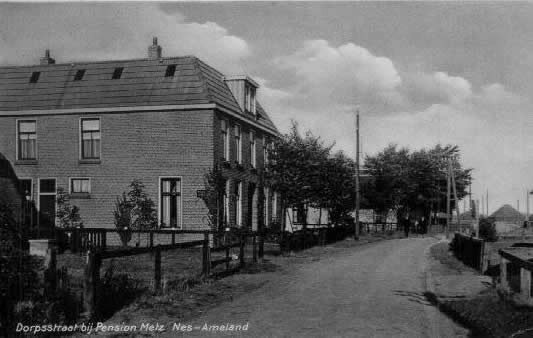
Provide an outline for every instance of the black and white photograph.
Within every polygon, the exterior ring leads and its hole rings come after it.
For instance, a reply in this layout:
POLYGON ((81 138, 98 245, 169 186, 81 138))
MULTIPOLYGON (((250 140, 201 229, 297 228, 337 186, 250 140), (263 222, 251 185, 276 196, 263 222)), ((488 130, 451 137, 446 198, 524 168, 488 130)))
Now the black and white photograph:
POLYGON ((0 337, 447 337, 533 338, 533 95, 533 2, 505 1, 36 1, 0 1, 0 337))

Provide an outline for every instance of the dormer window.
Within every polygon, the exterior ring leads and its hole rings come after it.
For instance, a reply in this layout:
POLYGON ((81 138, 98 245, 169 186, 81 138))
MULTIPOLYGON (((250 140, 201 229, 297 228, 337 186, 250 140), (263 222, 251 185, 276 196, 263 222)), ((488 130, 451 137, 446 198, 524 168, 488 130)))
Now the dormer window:
POLYGON ((32 83, 37 83, 38 79, 39 81, 40 72, 33 72, 30 78, 29 82, 32 83))
POLYGON ((124 68, 122 67, 117 67, 116 69, 115 67, 112 77, 112 79, 120 79, 122 75, 124 68))
POLYGON ((85 70, 83 69, 79 69, 81 70, 77 70, 76 75, 75 73, 74 81, 78 81, 82 80, 85 73, 85 70))
POLYGON ((176 65, 168 65, 166 70, 165 77, 173 77, 175 74, 176 69, 176 65))
POLYGON ((248 112, 255 114, 256 112, 256 88, 246 83, 245 88, 245 110, 248 112))
POLYGON ((259 86, 254 80, 247 76, 243 75, 239 75, 235 76, 226 76, 224 79, 229 88, 234 96, 242 111, 251 114, 255 115, 256 118, 258 118, 257 112, 256 91, 259 86))

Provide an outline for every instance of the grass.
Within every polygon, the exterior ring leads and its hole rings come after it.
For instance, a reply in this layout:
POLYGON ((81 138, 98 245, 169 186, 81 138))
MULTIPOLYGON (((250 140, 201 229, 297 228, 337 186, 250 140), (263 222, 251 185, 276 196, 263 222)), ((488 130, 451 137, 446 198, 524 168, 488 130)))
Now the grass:
MULTIPOLYGON (((502 294, 495 288, 489 288, 479 293, 470 297, 452 298, 439 298, 438 296, 426 295, 438 308, 457 321, 470 328, 474 337, 509 337, 518 331, 533 328, 533 308, 518 305, 514 303, 502 294)), ((442 264, 438 267, 437 274, 445 275, 450 274, 461 275, 468 271, 475 271, 464 265, 448 252, 448 247, 446 243, 442 243, 431 247, 431 255, 442 264)))

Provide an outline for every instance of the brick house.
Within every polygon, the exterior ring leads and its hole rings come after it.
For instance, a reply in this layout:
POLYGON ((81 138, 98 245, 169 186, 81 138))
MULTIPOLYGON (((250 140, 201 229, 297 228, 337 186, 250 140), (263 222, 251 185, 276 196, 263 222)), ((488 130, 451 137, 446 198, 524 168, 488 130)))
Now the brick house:
POLYGON ((39 65, 0 67, 0 152, 12 165, 22 188, 34 202, 39 212, 36 222, 41 228, 55 223, 55 197, 59 186, 69 192, 71 203, 78 206, 85 227, 114 227, 113 211, 116 200, 134 179, 140 179, 146 187, 146 191, 156 204, 161 228, 205 229, 209 227, 206 205, 199 196, 205 187, 205 174, 219 166, 226 181, 225 191, 221 196, 220 211, 227 224, 255 229, 264 221, 267 225, 274 219, 280 219, 279 197, 264 183, 264 164, 271 141, 280 134, 255 97, 259 86, 251 78, 244 76, 227 77, 194 56, 162 57, 162 50, 155 37, 146 59, 56 64, 47 50, 39 65))

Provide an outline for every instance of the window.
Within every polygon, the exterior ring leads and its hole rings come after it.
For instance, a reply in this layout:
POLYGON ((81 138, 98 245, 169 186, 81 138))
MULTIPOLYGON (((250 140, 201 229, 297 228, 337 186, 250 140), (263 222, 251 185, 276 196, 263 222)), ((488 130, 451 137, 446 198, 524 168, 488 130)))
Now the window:
POLYGON ((273 222, 277 222, 279 221, 278 216, 278 210, 277 206, 278 202, 278 193, 276 192, 272 192, 271 196, 272 210, 272 220, 273 222))
POLYGON ((249 134, 250 140, 250 163, 252 168, 255 168, 256 166, 256 148, 255 133, 252 131, 251 130, 249 134))
POLYGON ((115 67, 112 77, 112 79, 120 79, 122 75, 124 68, 122 67, 117 67, 116 69, 115 67))
POLYGON ((268 140, 266 136, 264 136, 263 139, 263 152, 264 166, 265 170, 267 170, 268 164, 268 154, 269 156, 268 149, 268 140))
POLYGON ((89 119, 81 119, 81 159, 100 159, 100 141, 101 137, 100 132, 100 119, 96 118, 96 119, 93 118, 89 119))
POLYGON ((70 193, 73 194, 90 194, 91 190, 91 183, 89 178, 71 178, 70 183, 70 193))
POLYGON ((28 227, 33 226, 33 183, 32 179, 23 179, 18 179, 18 188, 19 192, 23 195, 22 211, 21 216, 22 214, 22 221, 24 225, 28 227))
POLYGON ((229 144, 228 122, 225 120, 221 120, 221 130, 223 138, 223 156, 224 160, 229 161, 230 157, 229 144))
POLYGON ((29 82, 32 83, 37 83, 39 79, 40 75, 40 72, 33 72, 30 78, 29 82))
POLYGON ((161 227, 181 228, 181 178, 162 178, 160 186, 160 223, 161 227))
POLYGON ((236 155, 236 162, 240 164, 242 163, 242 150, 241 133, 241 129, 239 125, 235 125, 234 130, 235 147, 236 155))
POLYGON ((245 85, 245 110, 251 113, 255 113, 256 111, 256 103, 255 101, 256 91, 255 87, 249 85, 245 85))
POLYGON ((269 189, 268 187, 264 187, 264 200, 263 198, 264 204, 264 224, 265 226, 269 226, 270 222, 269 215, 269 189))
POLYGON ((166 70, 165 77, 173 77, 175 73, 176 69, 176 65, 168 65, 166 70))
POLYGON ((18 121, 17 131, 18 135, 17 137, 18 139, 17 145, 18 149, 18 153, 17 155, 19 160, 37 160, 37 143, 36 124, 36 120, 24 120, 22 121, 18 121))
POLYGON ((227 180, 225 184, 225 190, 223 196, 223 218, 224 226, 227 226, 229 223, 229 210, 230 212, 229 201, 230 190, 229 185, 229 180, 227 180))
POLYGON ((85 73, 85 70, 84 69, 80 69, 79 71, 78 69, 74 77, 74 81, 78 81, 82 80, 85 73))
POLYGON ((39 222, 40 228, 51 228, 55 226, 56 214, 56 179, 39 179, 39 198, 38 202, 39 208, 39 222))
POLYGON ((301 208, 294 208, 292 209, 293 219, 293 223, 296 224, 301 224, 305 223, 305 219, 306 211, 304 207, 299 207, 301 208))
POLYGON ((235 222, 236 226, 241 226, 242 218, 242 183, 240 182, 236 182, 234 187, 235 205, 235 222))

